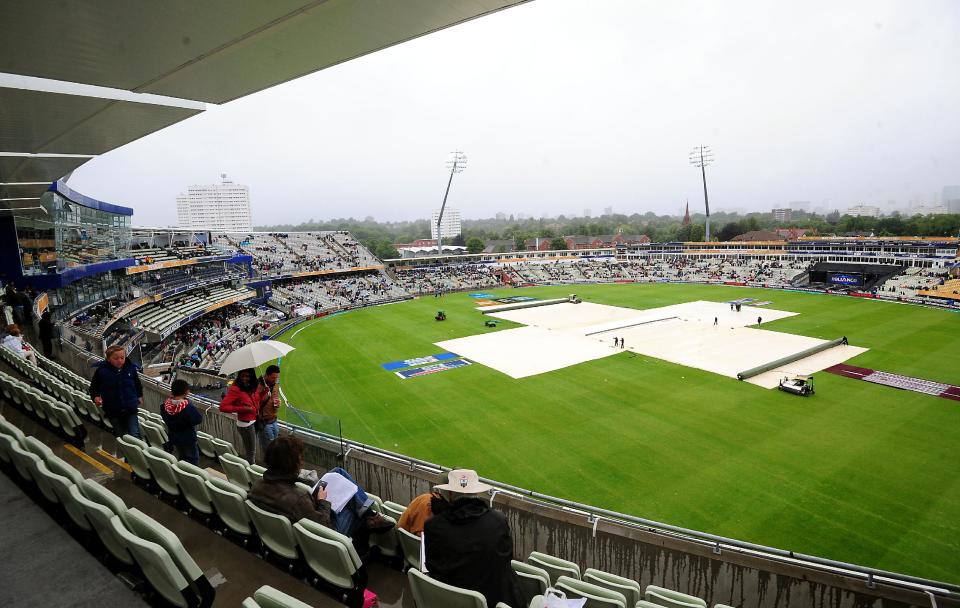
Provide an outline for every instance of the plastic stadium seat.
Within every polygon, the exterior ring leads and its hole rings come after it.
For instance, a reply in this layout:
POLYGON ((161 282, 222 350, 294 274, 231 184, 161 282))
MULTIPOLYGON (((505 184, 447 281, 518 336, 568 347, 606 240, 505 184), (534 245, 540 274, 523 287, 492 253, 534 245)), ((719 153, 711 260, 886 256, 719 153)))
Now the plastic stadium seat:
POLYGON ((172 469, 177 461, 173 456, 159 448, 150 445, 144 453, 150 472, 162 491, 171 496, 177 497, 181 495, 180 489, 177 483, 177 478, 172 469))
POLYGON ((78 484, 82 483, 84 479, 82 475, 79 471, 62 459, 54 455, 47 459, 46 463, 51 472, 65 477, 70 480, 73 484, 78 484))
POLYGON ((168 442, 166 431, 162 426, 148 419, 140 419, 140 427, 144 437, 149 445, 162 450, 168 442))
POLYGON ((159 545, 141 538, 127 529, 118 517, 114 516, 109 520, 109 524, 117 538, 123 543, 125 549, 129 551, 155 591, 172 604, 180 608, 187 608, 192 604, 188 600, 189 586, 186 580, 174 563, 170 555, 159 545))
POLYGON ((239 456, 234 446, 230 443, 224 440, 217 438, 213 438, 212 441, 217 456, 221 456, 225 454, 229 454, 235 456, 239 456))
POLYGON ((92 526, 85 516, 83 508, 76 502, 69 489, 75 485, 71 479, 52 470, 49 463, 42 463, 38 468, 38 474, 44 477, 57 496, 59 501, 63 506, 72 522, 80 529, 86 531, 93 531, 92 526))
POLYGON ((0 463, 12 466, 13 462, 11 453, 10 452, 10 444, 15 442, 18 440, 11 435, 5 433, 1 427, 0 429, 0 463))
POLYGON ((487 608, 486 599, 479 592, 460 588, 437 581, 416 569, 411 568, 407 573, 409 585, 417 608, 487 608))
POLYGON ((334 586, 348 591, 350 598, 346 603, 348 605, 360 604, 356 601, 361 597, 365 586, 365 574, 361 571, 363 564, 350 538, 309 519, 302 519, 293 525, 294 535, 307 564, 320 579, 334 586))
POLYGON ((586 598, 585 608, 626 608, 627 600, 623 594, 603 587, 565 576, 560 576, 554 584, 555 588, 565 593, 567 598, 573 599, 580 598, 586 598))
POLYGON ((397 526, 397 520, 385 511, 381 511, 381 516, 386 520, 393 523, 393 528, 385 532, 376 534, 371 534, 369 540, 369 546, 372 547, 376 546, 379 550, 381 554, 387 557, 394 557, 400 555, 401 551, 398 537, 396 532, 397 526))
POLYGON ((212 502, 218 515, 228 529, 246 538, 254 535, 254 529, 252 525, 249 512, 244 503, 246 499, 246 490, 230 482, 211 476, 204 481, 212 502))
POLYGON ((263 474, 266 470, 265 467, 259 466, 261 465, 252 464, 247 466, 247 470, 250 480, 250 487, 252 487, 255 482, 263 478, 263 474))
POLYGON ((736 608, 734 607, 729 605, 723 604, 714 604, 713 608, 736 608))
POLYGON ((179 461, 174 464, 173 469, 177 482, 190 506, 195 510, 206 515, 211 515, 214 511, 205 482, 209 476, 203 469, 184 461, 179 461))
POLYGON ((297 560, 299 556, 296 539, 293 533, 293 528, 289 520, 284 516, 271 513, 260 508, 248 499, 245 501, 250 517, 265 548, 277 555, 288 560, 297 560))
POLYGON ((576 563, 565 560, 546 554, 538 552, 531 552, 526 561, 531 564, 543 569, 549 574, 551 583, 555 583, 560 576, 566 576, 578 580, 581 578, 580 569, 576 563))
POLYGON ((526 597, 532 597, 544 594, 550 585, 550 578, 548 573, 544 570, 536 566, 515 560, 511 560, 512 567, 520 579, 521 586, 526 597))
POLYGON ((15 442, 5 435, 10 442, 8 446, 8 452, 11 456, 16 471, 23 481, 33 483, 33 478, 31 472, 34 463, 41 461, 40 457, 24 448, 19 442, 15 442))
POLYGON ((589 567, 583 574, 582 580, 586 582, 618 592, 624 595, 627 607, 632 607, 643 598, 643 591, 639 583, 630 579, 614 575, 598 570, 589 567))
POLYGON ((40 441, 33 436, 27 436, 21 441, 21 445, 28 450, 40 457, 44 461, 53 456, 53 452, 50 447, 40 441))
POLYGON ((25 436, 21 429, 5 419, 0 419, 0 431, 15 438, 18 441, 22 441, 25 436))
POLYGON ((133 508, 127 511, 126 525, 130 531, 142 539, 158 544, 167 552, 180 572, 185 578, 196 596, 201 599, 201 606, 209 606, 213 602, 215 591, 195 561, 185 548, 178 537, 170 530, 137 509, 133 508))
POLYGON ((261 586, 254 594, 255 605, 261 608, 311 608, 309 605, 270 586, 261 586))
POLYGON ((212 459, 216 459, 216 449, 213 443, 214 437, 206 433, 197 430, 197 439, 200 452, 205 456, 212 459))
POLYGON ((243 601, 240 608, 263 608, 260 603, 259 605, 252 597, 246 597, 243 601))
POLYGON ((90 523, 104 546, 113 557, 122 563, 128 565, 133 565, 134 561, 128 550, 124 541, 117 533, 110 521, 118 516, 105 506, 86 497, 81 491, 79 486, 73 485, 69 489, 74 501, 83 511, 86 518, 90 523))
POLYGON ((130 435, 125 435, 117 439, 120 451, 133 471, 133 474, 138 478, 148 481, 152 480, 153 476, 150 471, 148 462, 145 455, 145 450, 149 447, 146 443, 139 439, 130 435))
POLYGON ((397 533, 406 564, 410 569, 421 570, 420 558, 421 554, 421 538, 402 528, 396 528, 397 533))
POLYGON ((220 463, 228 479, 235 484, 245 489, 249 489, 252 486, 250 474, 247 468, 248 464, 244 459, 232 454, 224 453, 220 453, 220 463))
POLYGON ((644 600, 659 606, 671 608, 707 608, 707 603, 698 597, 682 593, 668 589, 652 585, 648 585, 645 590, 644 600))
POLYGON ((391 501, 384 501, 382 505, 382 513, 385 515, 389 515, 398 521, 406 509, 404 505, 391 501))

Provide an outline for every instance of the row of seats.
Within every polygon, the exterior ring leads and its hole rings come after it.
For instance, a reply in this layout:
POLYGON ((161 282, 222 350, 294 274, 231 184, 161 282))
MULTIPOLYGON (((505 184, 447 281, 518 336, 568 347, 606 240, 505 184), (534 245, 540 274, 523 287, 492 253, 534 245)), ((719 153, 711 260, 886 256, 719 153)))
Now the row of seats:
POLYGON ((61 435, 68 441, 82 448, 87 433, 86 429, 73 408, 59 401, 6 373, 0 371, 0 390, 5 398, 55 432, 61 435))
POLYGON ((66 515, 82 536, 98 539, 103 549, 123 569, 133 569, 147 580, 154 592, 172 605, 182 608, 204 607, 211 606, 216 592, 175 534, 135 508, 128 509, 121 498, 106 488, 89 479, 85 479, 76 469, 55 455, 49 447, 32 436, 26 436, 19 428, 0 416, 0 464, 15 472, 26 487, 37 489, 49 508, 66 515))
MULTIPOLYGON (((348 606, 361 606, 367 579, 366 572, 350 538, 315 522, 304 519, 292 524, 286 517, 263 510, 246 498, 255 476, 262 475, 263 470, 226 451, 219 453, 221 465, 235 481, 224 480, 196 466, 180 461, 161 449, 125 434, 118 441, 120 449, 133 471, 134 477, 156 487, 174 501, 184 500, 192 512, 207 524, 242 541, 243 546, 259 548, 262 555, 278 558, 292 570, 298 570, 305 564, 313 575, 314 583, 321 581, 338 590, 348 606), (242 467, 246 476, 237 478, 236 467, 242 467)), ((309 492, 309 486, 298 484, 304 492, 309 492)))

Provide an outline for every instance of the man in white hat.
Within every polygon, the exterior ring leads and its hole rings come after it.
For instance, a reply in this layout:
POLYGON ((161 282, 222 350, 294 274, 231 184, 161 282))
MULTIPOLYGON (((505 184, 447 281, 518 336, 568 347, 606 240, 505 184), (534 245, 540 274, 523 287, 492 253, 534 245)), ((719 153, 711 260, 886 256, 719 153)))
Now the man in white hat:
POLYGON ((513 555, 512 537, 505 517, 502 513, 490 509, 488 501, 478 496, 488 493, 493 487, 479 481, 476 471, 463 469, 449 471, 447 483, 435 487, 446 496, 449 506, 426 521, 423 532, 426 570, 436 580, 459 587, 477 591, 485 596, 488 607, 503 602, 511 606, 526 606, 530 598, 524 598, 519 579, 511 566, 513 555))

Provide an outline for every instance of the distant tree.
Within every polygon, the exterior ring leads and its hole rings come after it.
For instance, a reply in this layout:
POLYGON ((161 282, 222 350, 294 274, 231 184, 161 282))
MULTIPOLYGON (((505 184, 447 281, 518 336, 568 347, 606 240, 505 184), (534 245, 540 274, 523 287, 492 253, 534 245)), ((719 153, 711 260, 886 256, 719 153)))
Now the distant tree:
POLYGON ((451 240, 451 245, 464 247, 466 244, 464 238, 462 234, 458 234, 451 240))
POLYGON ((481 253, 485 247, 484 242, 480 239, 476 237, 472 237, 467 240, 466 246, 468 253, 473 254, 481 253))
POLYGON ((552 250, 563 250, 567 249, 566 240, 562 237, 553 237, 550 242, 550 246, 552 250))
POLYGON ((495 249, 495 253, 506 253, 506 246, 502 245, 498 245, 495 249))
POLYGON ((723 226, 723 227, 718 234, 719 241, 729 241, 743 232, 739 223, 737 222, 729 222, 723 226))
POLYGON ((690 229, 690 235, 689 240, 691 241, 700 242, 704 241, 705 235, 705 225, 698 224, 694 224, 689 227, 690 229))

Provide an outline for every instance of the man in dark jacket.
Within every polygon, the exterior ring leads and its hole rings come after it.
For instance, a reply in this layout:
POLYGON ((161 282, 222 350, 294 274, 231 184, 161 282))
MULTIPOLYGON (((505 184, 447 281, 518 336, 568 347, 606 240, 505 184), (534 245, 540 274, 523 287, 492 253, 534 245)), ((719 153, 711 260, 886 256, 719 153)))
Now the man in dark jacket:
POLYGON ((426 555, 424 571, 437 580, 458 587, 477 591, 485 597, 489 607, 503 602, 511 606, 526 606, 529 599, 524 598, 518 577, 512 568, 513 548, 510 530, 504 515, 489 508, 488 503, 477 496, 490 490, 491 486, 480 482, 476 472, 472 470, 453 470, 448 473, 448 483, 435 488, 449 495, 449 507, 426 521, 423 534, 426 555))
POLYGON ((140 439, 140 432, 137 411, 143 400, 143 389, 136 366, 126 358, 126 350, 120 346, 110 346, 105 354, 106 359, 98 365, 91 380, 89 392, 95 404, 101 408, 111 424, 114 435, 118 437, 129 434, 140 439))
POLYGON ((189 392, 189 385, 184 380, 178 379, 171 384, 171 396, 165 401, 161 414, 168 430, 168 438, 178 458, 194 465, 199 465, 199 450, 196 431, 196 426, 202 422, 202 415, 188 398, 189 392))
POLYGON ((51 310, 49 308, 43 312, 38 323, 38 336, 42 346, 44 356, 48 358, 53 358, 53 347, 54 327, 51 310))

